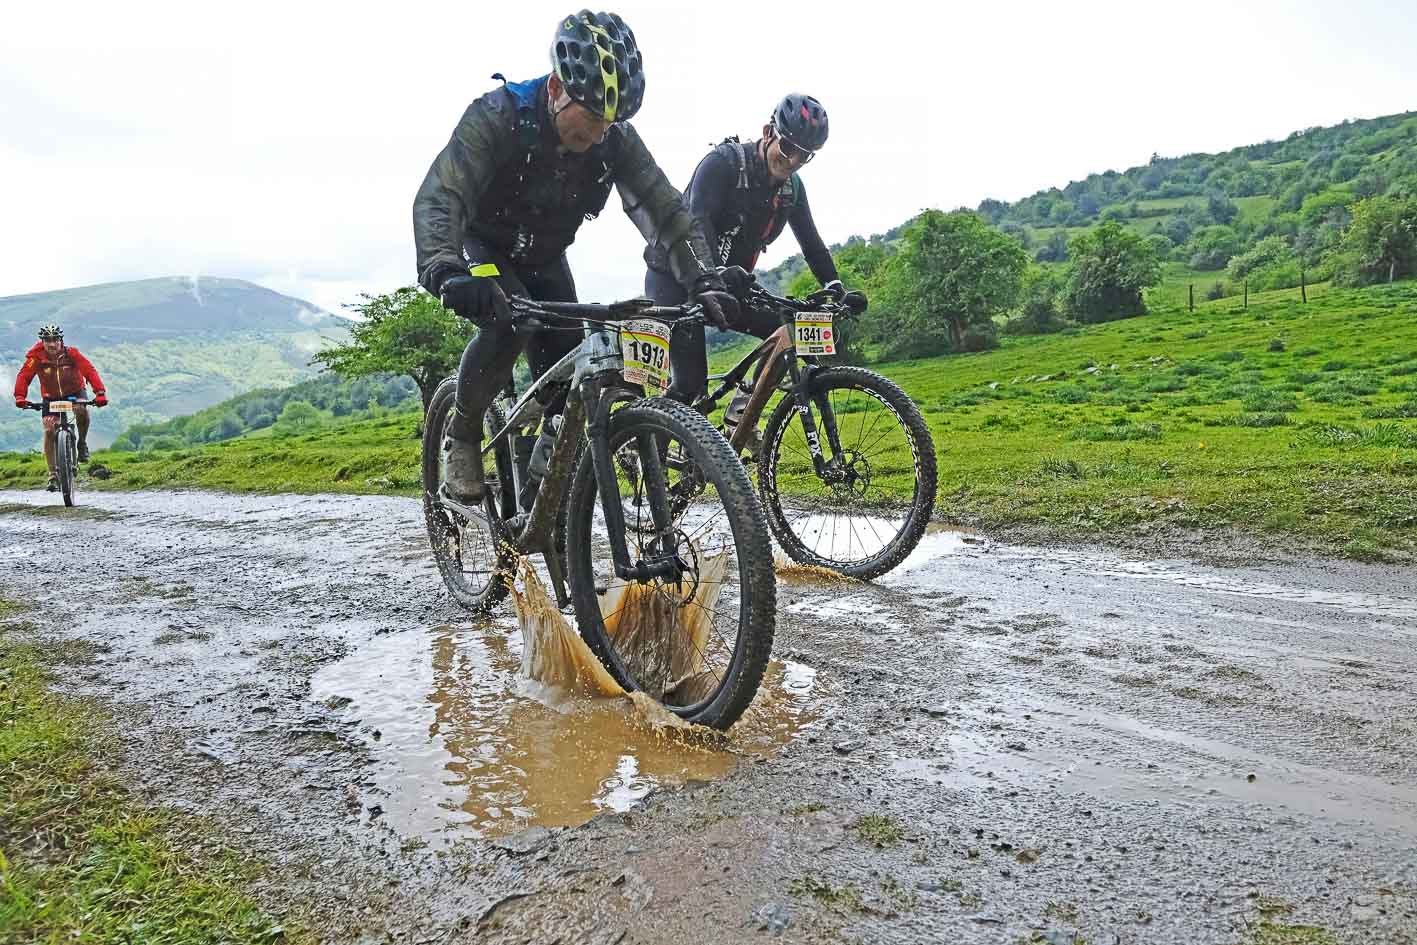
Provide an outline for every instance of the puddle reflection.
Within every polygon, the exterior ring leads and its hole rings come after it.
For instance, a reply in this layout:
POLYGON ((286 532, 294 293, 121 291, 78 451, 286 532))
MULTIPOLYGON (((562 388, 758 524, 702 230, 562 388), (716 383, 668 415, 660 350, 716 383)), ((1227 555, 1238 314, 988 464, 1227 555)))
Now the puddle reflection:
POLYGON ((387 822, 401 833, 448 841, 461 836, 499 836, 533 825, 556 826, 580 824, 602 811, 625 811, 657 787, 726 776, 741 756, 769 756, 813 721, 820 698, 814 669, 798 663, 773 663, 754 704, 721 744, 705 747, 653 729, 627 699, 565 699, 543 703, 539 686, 521 678, 521 635, 503 626, 469 628, 449 626, 378 637, 349 657, 320 671, 312 681, 312 698, 321 702, 338 696, 352 700, 343 710, 347 719, 357 719, 377 762, 370 774, 387 822))

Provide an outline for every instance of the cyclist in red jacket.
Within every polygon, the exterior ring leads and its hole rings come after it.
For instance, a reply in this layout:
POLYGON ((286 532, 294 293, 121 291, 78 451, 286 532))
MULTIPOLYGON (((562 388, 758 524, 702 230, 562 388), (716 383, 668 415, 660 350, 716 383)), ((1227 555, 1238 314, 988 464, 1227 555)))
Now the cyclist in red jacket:
MULTIPOLYGON (((62 328, 51 323, 40 329, 38 342, 26 353, 25 360, 16 377, 14 392, 16 406, 21 409, 28 408, 27 392, 32 379, 38 376, 41 396, 45 400, 84 396, 86 383, 92 389, 94 406, 104 406, 108 403, 103 382, 94 365, 76 348, 64 344, 62 328)), ((58 487, 55 464, 55 433, 58 418, 47 414, 43 418, 45 433, 43 445, 49 472, 48 491, 56 491, 58 487)), ((75 412, 79 439, 78 448, 78 462, 86 462, 90 458, 86 440, 90 419, 86 407, 76 405, 75 412)))

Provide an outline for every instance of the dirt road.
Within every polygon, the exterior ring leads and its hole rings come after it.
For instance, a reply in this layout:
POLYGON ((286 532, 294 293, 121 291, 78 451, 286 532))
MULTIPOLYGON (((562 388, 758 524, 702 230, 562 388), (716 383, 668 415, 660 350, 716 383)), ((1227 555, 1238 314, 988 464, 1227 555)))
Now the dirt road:
POLYGON ((152 801, 210 817, 240 845, 276 865, 261 894, 274 909, 299 911, 332 942, 828 942, 1261 942, 1279 926, 1319 925, 1338 942, 1417 942, 1417 584, 1410 570, 1312 559, 1221 568, 1088 548, 1023 547, 935 531, 904 567, 875 584, 825 584, 782 576, 776 665, 768 689, 723 746, 693 747, 655 735, 620 703, 555 705, 519 677, 521 639, 513 614, 471 623, 448 602, 428 553, 417 503, 395 498, 85 493, 81 509, 62 510, 44 493, 0 492, 0 593, 29 600, 38 586, 60 590, 35 619, 44 631, 101 643, 97 661, 68 668, 71 687, 113 705, 124 739, 123 776, 152 801))

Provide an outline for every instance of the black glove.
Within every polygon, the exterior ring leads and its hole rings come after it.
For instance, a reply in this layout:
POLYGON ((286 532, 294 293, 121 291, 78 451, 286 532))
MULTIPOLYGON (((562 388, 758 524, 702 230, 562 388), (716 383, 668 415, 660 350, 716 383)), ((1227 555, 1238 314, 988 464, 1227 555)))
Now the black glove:
POLYGON ((493 278, 461 274, 455 274, 442 281, 439 290, 440 300, 444 307, 450 309, 458 315, 484 327, 507 315, 509 311, 505 294, 493 278))
POLYGON ((693 300, 703 307, 706 319, 718 328, 726 330, 736 323, 740 315, 738 300, 729 292, 722 276, 716 272, 710 272, 700 275, 695 281, 693 291, 693 300))
POLYGON ((868 306, 868 301, 866 295, 862 292, 858 290, 853 290, 845 293, 838 301, 841 305, 854 315, 859 315, 867 310, 868 306))
POLYGON ((754 275, 740 266, 732 266, 718 269, 728 291, 741 300, 756 282, 754 275))
POLYGON ((840 280, 832 280, 822 286, 822 292, 828 295, 833 303, 837 303, 841 302, 845 294, 844 286, 840 280))

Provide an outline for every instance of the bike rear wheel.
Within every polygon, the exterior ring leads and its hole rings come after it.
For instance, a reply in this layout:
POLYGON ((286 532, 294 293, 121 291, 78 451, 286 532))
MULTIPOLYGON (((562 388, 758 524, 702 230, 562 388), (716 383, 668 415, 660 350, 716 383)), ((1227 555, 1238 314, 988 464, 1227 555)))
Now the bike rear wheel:
POLYGON ((917 546, 929 522, 936 497, 936 460, 931 433, 916 404, 897 385, 873 371, 836 365, 814 373, 809 393, 821 449, 829 465, 827 478, 817 474, 795 396, 781 399, 767 424, 759 467, 759 489, 774 537, 793 561, 823 567, 863 580, 875 578, 898 566, 917 546), (829 424, 836 424, 836 438, 828 435, 829 424))
POLYGON ((620 408, 609 419, 607 437, 625 520, 625 539, 631 562, 659 563, 676 557, 684 566, 680 582, 655 577, 641 583, 616 580, 591 449, 582 454, 568 500, 568 578, 579 630, 586 643, 625 689, 643 692, 689 722, 727 729, 742 715, 756 694, 772 648, 776 603, 770 543, 762 512, 745 471, 726 442, 699 413, 671 401, 654 397, 620 408), (671 527, 662 532, 655 527, 651 504, 657 477, 660 498, 674 497, 667 505, 671 527))
POLYGON ((56 435, 56 470, 65 507, 73 507, 76 501, 75 478, 77 457, 76 440, 73 432, 66 428, 61 428, 56 435))
MULTIPOLYGON (((499 539, 502 521, 517 514, 511 470, 512 459, 505 438, 498 441, 491 456, 484 458, 487 490, 479 513, 469 516, 445 506, 439 497, 445 476, 448 429, 456 400, 456 378, 445 379, 435 391, 425 418, 422 453, 423 504, 426 523, 437 566, 452 597, 462 606, 478 616, 487 614, 509 594, 506 580, 513 570, 515 555, 499 539)), ((494 403, 484 416, 484 436, 489 436, 502 427, 502 411, 494 403)))

